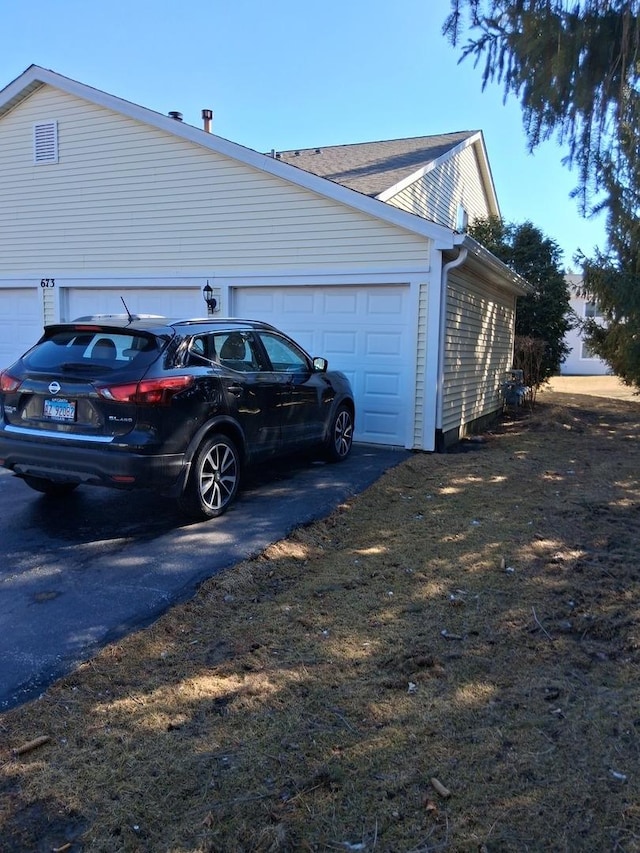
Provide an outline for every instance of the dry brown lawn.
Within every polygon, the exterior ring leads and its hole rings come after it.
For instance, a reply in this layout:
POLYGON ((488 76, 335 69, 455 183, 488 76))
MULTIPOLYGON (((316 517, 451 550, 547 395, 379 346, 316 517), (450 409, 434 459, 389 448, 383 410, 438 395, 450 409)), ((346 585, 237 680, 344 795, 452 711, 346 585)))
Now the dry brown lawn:
POLYGON ((258 557, 208 581, 193 600, 170 611, 152 626, 106 649, 36 701, 0 716, 0 851, 173 851, 266 851, 367 851, 413 853, 432 851, 640 851, 640 469, 638 397, 587 396, 583 381, 577 395, 564 379, 562 390, 543 390, 533 411, 507 415, 500 428, 454 454, 413 456, 324 520, 299 530, 258 557), (18 750, 39 736, 49 740, 21 754, 18 750))

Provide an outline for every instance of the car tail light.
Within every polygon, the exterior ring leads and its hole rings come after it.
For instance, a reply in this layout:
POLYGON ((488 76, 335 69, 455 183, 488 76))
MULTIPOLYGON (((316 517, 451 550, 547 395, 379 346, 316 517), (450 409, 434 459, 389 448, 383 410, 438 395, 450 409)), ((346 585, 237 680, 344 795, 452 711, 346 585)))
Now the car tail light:
POLYGON ((22 380, 17 379, 5 371, 5 372, 0 373, 0 390, 2 391, 9 392, 16 391, 21 384, 22 380))
POLYGON ((95 386, 98 393, 106 399, 118 402, 152 405, 168 405, 175 394, 188 388, 194 383, 194 376, 175 376, 164 378, 145 380, 139 382, 105 386, 95 386))

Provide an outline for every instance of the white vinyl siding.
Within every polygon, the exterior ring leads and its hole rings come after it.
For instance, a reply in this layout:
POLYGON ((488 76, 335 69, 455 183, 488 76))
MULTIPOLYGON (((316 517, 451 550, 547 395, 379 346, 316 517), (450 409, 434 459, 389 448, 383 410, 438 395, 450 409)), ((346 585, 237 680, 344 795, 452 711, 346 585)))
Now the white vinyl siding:
POLYGON ((474 146, 468 146, 447 161, 438 165, 412 184, 388 199, 388 203, 406 211, 432 220, 448 228, 456 229, 458 217, 458 209, 460 205, 467 211, 470 223, 479 218, 484 218, 490 215, 490 209, 483 186, 474 146))
MULTIPOLYGON (((584 342, 581 329, 577 326, 566 333, 564 341, 569 348, 569 352, 560 368, 562 374, 569 375, 603 375, 611 372, 611 369, 607 363, 591 352, 584 342)), ((566 279, 570 289, 570 304, 571 308, 579 318, 590 316, 587 312, 592 310, 593 303, 589 303, 581 293, 580 289, 583 284, 583 277, 578 274, 567 274, 566 279)))
POLYGON ((499 410, 502 406, 501 385, 512 365, 513 345, 513 332, 515 317, 515 298, 488 284, 481 284, 465 273, 464 267, 450 272, 447 291, 447 313, 443 394, 442 432, 446 434, 455 429, 463 436, 465 426, 475 420, 499 410))
POLYGON ((361 270, 416 264, 428 266, 428 240, 170 134, 45 85, 3 118, 0 127, 0 265, 5 273, 29 270, 46 277, 64 271, 202 270, 233 271, 348 268, 361 270), (34 169, 32 151, 33 124, 44 116, 56 118, 60 134, 64 134, 64 149, 56 169, 34 169))

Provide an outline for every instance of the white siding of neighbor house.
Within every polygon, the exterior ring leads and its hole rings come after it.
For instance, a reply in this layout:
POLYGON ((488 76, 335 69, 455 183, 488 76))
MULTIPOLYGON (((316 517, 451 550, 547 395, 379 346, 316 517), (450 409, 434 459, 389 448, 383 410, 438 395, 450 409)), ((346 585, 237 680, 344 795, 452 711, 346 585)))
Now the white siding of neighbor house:
POLYGON ((394 196, 388 199, 388 203, 404 210, 430 219, 446 227, 456 230, 458 226, 458 206, 462 205, 468 213, 469 221, 490 216, 491 211, 486 196, 474 146, 468 146, 447 161, 440 164, 394 196))
POLYGON ((443 397, 442 430, 444 434, 457 429, 463 436, 465 424, 499 410, 502 406, 501 387, 512 364, 515 309, 515 298, 488 284, 480 285, 462 268, 450 272, 448 285, 443 397))
MULTIPOLYGON (((561 365, 560 372, 565 375, 604 375, 612 372, 610 366, 596 355, 591 353, 585 343, 581 329, 577 327, 568 331, 565 336, 565 343, 569 348, 569 352, 565 360, 561 365)), ((570 287, 570 306, 581 322, 585 319, 588 300, 578 292, 583 282, 582 274, 567 274, 565 278, 570 287)))
POLYGON ((358 269, 406 267, 412 264, 428 267, 429 241, 203 147, 46 85, 24 101, 0 120, 0 269, 6 274, 33 270, 45 277, 60 271, 144 272, 201 270, 250 271, 358 269), (34 165, 33 124, 57 122, 59 162, 34 165))

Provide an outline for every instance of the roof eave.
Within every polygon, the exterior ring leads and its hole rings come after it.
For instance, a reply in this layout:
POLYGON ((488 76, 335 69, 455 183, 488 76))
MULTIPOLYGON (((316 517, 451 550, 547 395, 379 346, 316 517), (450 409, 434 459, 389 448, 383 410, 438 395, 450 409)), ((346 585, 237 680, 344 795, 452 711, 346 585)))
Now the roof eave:
POLYGON ((521 276, 516 273, 477 241, 468 235, 457 235, 455 243, 468 251, 466 264, 470 266, 478 266, 482 271, 482 275, 497 286, 510 292, 517 296, 527 296, 533 292, 533 286, 521 276))
POLYGON ((30 73, 33 69, 37 69, 37 66, 30 66, 30 68, 0 91, 0 118, 4 115, 9 112, 33 93, 44 85, 44 81, 40 80, 38 75, 30 73))

